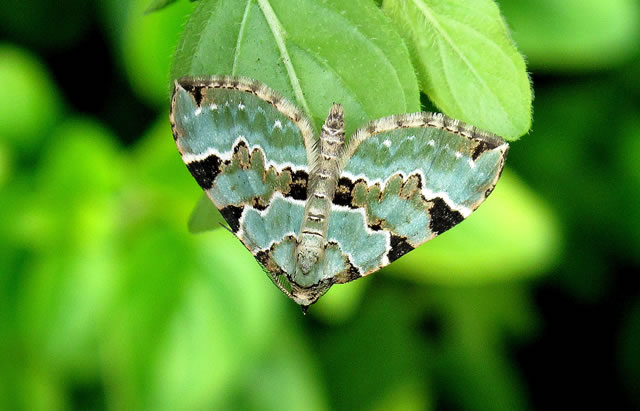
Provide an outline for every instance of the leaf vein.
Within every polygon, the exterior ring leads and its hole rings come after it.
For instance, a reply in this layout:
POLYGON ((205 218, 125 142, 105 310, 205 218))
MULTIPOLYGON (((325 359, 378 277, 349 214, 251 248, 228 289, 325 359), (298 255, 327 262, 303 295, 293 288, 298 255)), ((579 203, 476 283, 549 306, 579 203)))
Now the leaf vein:
POLYGON ((353 102, 358 106, 368 119, 371 119, 371 114, 367 110, 360 102, 358 98, 358 94, 355 92, 354 88, 345 81, 344 77, 339 74, 335 68, 328 64, 326 62, 321 56, 315 53, 312 53, 310 49, 302 49, 303 52, 305 52, 322 67, 326 70, 329 71, 335 75, 335 77, 342 86, 342 88, 354 97, 353 102))
POLYGON ((231 74, 236 76, 237 72, 237 66, 239 59, 241 45, 244 37, 245 27, 251 4, 252 4, 253 0, 248 0, 245 9, 241 22, 238 34, 236 45, 234 52, 232 70, 231 74))
POLYGON ((446 31, 440 24, 438 20, 431 12, 427 6, 420 0, 411 0, 414 4, 424 16, 431 24, 434 29, 439 33, 441 37, 459 57, 468 68, 472 74, 487 91, 490 94, 500 103, 499 106, 505 115, 504 118, 510 120, 508 114, 502 104, 500 99, 484 80, 464 54, 456 45, 446 31))

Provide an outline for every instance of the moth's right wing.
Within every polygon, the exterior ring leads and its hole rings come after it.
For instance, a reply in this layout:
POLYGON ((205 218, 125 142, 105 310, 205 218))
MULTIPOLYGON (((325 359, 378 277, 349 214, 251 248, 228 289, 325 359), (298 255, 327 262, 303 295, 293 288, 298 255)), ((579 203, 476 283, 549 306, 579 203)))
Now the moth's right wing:
POLYGON ((459 223, 481 204, 492 191, 503 169, 508 146, 501 138, 440 114, 428 113, 415 113, 378 119, 358 130, 350 140, 341 159, 341 175, 333 202, 328 239, 339 243, 342 253, 349 256, 359 275, 367 275, 385 266, 401 256, 459 223))

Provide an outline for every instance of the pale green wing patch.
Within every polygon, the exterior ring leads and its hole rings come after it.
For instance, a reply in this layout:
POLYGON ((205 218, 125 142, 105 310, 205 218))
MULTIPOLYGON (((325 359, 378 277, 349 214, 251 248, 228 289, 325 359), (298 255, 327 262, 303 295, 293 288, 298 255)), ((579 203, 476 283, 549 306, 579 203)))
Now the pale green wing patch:
POLYGON ((172 101, 171 122, 180 153, 188 159, 199 159, 211 152, 217 153, 222 160, 228 160, 240 139, 249 144, 251 148, 260 148, 272 164, 288 164, 295 168, 306 168, 309 151, 313 145, 313 132, 306 116, 297 108, 268 87, 254 80, 240 78, 216 76, 212 77, 187 77, 177 80, 172 101))
MULTIPOLYGON (((384 233, 388 239, 388 246, 384 253, 376 253, 370 259, 357 265, 363 275, 373 272, 459 223, 481 204, 491 192, 501 173, 509 146, 500 138, 439 114, 417 113, 380 119, 357 131, 350 141, 341 159, 341 175, 333 202, 335 210, 362 210, 366 218, 366 227, 374 232, 384 233)), ((353 238, 343 239, 343 243, 357 243, 360 250, 370 250, 380 248, 365 236, 355 234, 353 238)))
MULTIPOLYGON (((275 190, 303 201, 306 197, 307 159, 313 146, 313 133, 308 121, 302 112, 270 89, 258 82, 239 78, 227 77, 193 78, 187 77, 176 82, 171 108, 171 122, 175 140, 183 160, 198 183, 221 211, 227 207, 242 207, 248 204, 260 208, 266 207, 275 190)), ((236 223, 229 223, 233 229, 236 223)))

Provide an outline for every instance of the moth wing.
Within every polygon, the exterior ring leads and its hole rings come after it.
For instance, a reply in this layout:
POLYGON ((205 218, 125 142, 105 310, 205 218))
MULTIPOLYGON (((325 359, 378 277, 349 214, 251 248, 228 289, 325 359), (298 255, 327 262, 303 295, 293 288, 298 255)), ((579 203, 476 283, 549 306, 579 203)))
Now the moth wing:
POLYGON ((176 81, 172 98, 170 117, 174 138, 183 160, 194 178, 219 210, 234 233, 271 274, 283 269, 286 273, 289 267, 277 267, 267 255, 274 244, 285 243, 287 237, 297 233, 301 224, 307 191, 309 160, 313 156, 314 134, 309 121, 302 111, 262 83, 244 78, 215 76, 211 77, 185 77, 176 81))
POLYGON ((343 254, 348 255, 360 275, 369 275, 462 221, 484 201, 493 189, 502 171, 509 146, 501 138, 440 114, 416 113, 379 119, 356 131, 349 141, 341 159, 341 175, 333 202, 328 239, 339 244, 343 254))

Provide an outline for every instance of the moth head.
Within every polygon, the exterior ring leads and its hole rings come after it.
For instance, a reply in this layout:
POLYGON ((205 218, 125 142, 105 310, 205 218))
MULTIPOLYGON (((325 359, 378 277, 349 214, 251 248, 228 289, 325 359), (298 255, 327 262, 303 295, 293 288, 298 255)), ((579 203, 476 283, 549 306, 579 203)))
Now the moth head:
POLYGON ((334 103, 332 106, 324 123, 322 129, 323 132, 330 135, 344 135, 344 112, 342 107, 340 104, 334 103))
POLYGON ((308 287, 302 287, 298 285, 294 282, 292 282, 292 291, 290 297, 299 305, 303 307, 307 307, 312 304, 316 302, 320 297, 326 293, 331 286, 332 286, 333 282, 329 281, 323 281, 308 287))
POLYGON ((283 273, 273 274, 275 273, 267 272, 276 286, 284 293, 293 300, 305 310, 310 305, 316 302, 320 297, 326 293, 333 283, 329 279, 318 282, 308 287, 304 287, 289 279, 287 275, 283 273))

